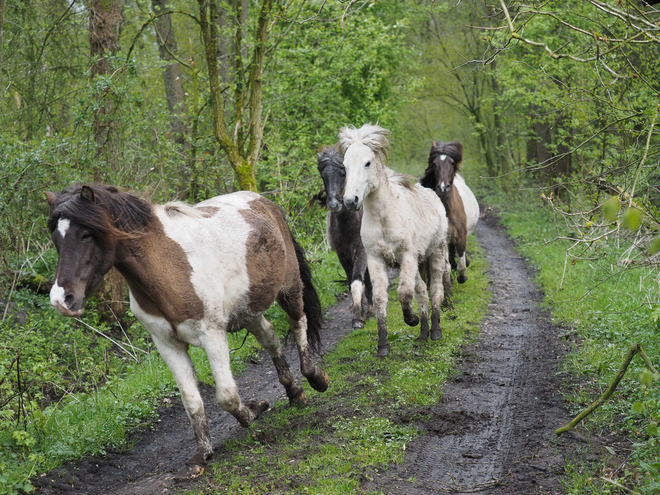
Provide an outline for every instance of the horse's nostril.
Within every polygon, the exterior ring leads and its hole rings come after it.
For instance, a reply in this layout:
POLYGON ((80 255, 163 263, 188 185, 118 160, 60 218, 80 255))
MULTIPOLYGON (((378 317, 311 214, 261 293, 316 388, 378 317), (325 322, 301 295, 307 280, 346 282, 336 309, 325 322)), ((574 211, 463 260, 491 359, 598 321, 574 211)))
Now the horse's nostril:
POLYGON ((353 199, 353 203, 356 204, 358 204, 359 199, 358 196, 355 196, 353 199))
POLYGON ((68 309, 71 310, 75 302, 75 297, 72 295, 74 294, 69 294, 65 296, 64 301, 65 304, 68 309))

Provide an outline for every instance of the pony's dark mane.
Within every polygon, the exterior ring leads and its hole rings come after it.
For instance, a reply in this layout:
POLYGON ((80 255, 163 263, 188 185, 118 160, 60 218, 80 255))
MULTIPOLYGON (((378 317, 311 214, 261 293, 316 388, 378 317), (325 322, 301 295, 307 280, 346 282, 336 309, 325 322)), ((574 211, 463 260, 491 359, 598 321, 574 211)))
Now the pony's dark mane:
POLYGON ((338 145, 332 146, 327 146, 322 149, 317 155, 318 161, 318 171, 321 172, 328 166, 343 168, 343 156, 337 146, 338 145))
POLYGON ((52 233, 57 227, 58 220, 63 217, 91 231, 93 235, 107 240, 111 239, 132 237, 141 234, 148 225, 154 216, 151 203, 146 200, 132 194, 120 191, 117 187, 101 184, 80 184, 70 186, 62 191, 51 203, 51 211, 47 226, 52 233), (87 187, 94 194, 91 201, 89 191, 82 191, 87 187))
POLYGON ((460 171, 460 166, 462 162, 463 147, 460 141, 454 141, 448 142, 438 141, 432 146, 428 161, 429 168, 431 168, 437 157, 443 154, 453 159, 454 167, 456 172, 460 171))

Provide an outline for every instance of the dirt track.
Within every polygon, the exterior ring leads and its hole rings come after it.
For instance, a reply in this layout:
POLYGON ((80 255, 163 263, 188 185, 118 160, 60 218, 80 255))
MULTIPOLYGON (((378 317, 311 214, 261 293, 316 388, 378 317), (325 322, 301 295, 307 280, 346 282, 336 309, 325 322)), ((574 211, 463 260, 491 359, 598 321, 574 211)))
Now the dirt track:
MULTIPOLYGON (((493 218, 485 218, 477 227, 477 236, 488 258, 493 299, 476 344, 463 350, 456 378, 448 382, 442 402, 431 409, 431 420, 418 426, 427 433, 408 446, 404 463, 363 484, 364 490, 398 494, 457 493, 562 493, 560 482, 565 455, 574 448, 575 437, 570 435, 555 439, 553 430, 570 419, 563 408, 557 366, 568 345, 561 340, 558 329, 550 324, 548 314, 538 307, 542 295, 530 278, 529 270, 493 218)), ((193 487, 175 483, 173 474, 194 451, 194 438, 183 408, 179 401, 163 411, 156 430, 144 433, 130 453, 110 453, 106 458, 89 458, 53 471, 35 481, 38 493, 121 494, 142 495, 173 493, 193 487)), ((252 366, 237 379, 239 390, 244 398, 266 399, 272 404, 285 395, 269 358, 264 358, 261 363, 252 366)), ((203 394, 215 445, 245 434, 236 421, 216 405, 212 387, 203 387, 203 394)), ((346 300, 330 310, 324 330, 324 344, 330 350, 350 329, 351 315, 346 300)), ((299 369, 296 353, 289 352, 292 369, 299 369)))
POLYGON ((463 350, 456 377, 447 383, 442 401, 431 410, 432 420, 419 426, 427 433, 410 445, 403 464, 380 477, 369 487, 393 494, 468 493, 476 492, 498 494, 525 493, 563 493, 560 480, 563 473, 565 456, 574 450, 576 438, 569 434, 557 439, 553 430, 571 420, 564 408, 560 392, 561 380, 557 373, 557 365, 569 346, 561 339, 559 329, 550 323, 548 313, 538 308, 542 295, 533 281, 527 264, 517 253, 493 217, 486 217, 477 225, 477 237, 484 250, 490 267, 489 274, 493 296, 488 315, 483 321, 477 343, 463 350))

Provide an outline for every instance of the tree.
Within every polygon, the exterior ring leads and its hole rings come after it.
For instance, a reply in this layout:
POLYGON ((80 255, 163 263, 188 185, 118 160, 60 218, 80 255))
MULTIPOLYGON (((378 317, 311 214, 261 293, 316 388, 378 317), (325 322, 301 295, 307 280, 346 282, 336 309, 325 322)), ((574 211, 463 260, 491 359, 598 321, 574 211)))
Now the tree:
MULTIPOLYGON (((116 146, 112 139, 113 113, 115 106, 112 96, 112 87, 109 80, 112 70, 112 58, 119 50, 119 38, 123 20, 123 4, 121 0, 91 0, 89 11, 89 29, 90 51, 93 62, 91 69, 91 80, 97 84, 99 102, 95 115, 93 130, 98 153, 104 155, 112 169, 116 166, 117 153, 116 146)), ((100 170, 95 173, 97 181, 101 179, 100 170)))

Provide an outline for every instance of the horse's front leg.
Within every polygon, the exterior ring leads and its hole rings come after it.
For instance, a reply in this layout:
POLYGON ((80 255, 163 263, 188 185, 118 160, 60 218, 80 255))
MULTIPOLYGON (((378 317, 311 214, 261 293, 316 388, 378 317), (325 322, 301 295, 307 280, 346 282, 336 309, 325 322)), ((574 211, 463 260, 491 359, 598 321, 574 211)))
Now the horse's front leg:
POLYGON ((197 445, 197 452, 186 462, 187 468, 180 476, 185 477, 197 477, 203 473, 206 465, 206 461, 212 457, 213 452, 207 419, 205 415, 204 406, 199 390, 192 362, 188 353, 188 344, 173 339, 163 338, 156 334, 152 334, 153 341, 172 373, 179 389, 184 407, 192 425, 195 434, 197 445))
POLYGON ((365 277, 367 269, 367 263, 366 254, 363 252, 355 257, 354 261, 350 288, 352 300, 352 311, 353 315, 352 328, 364 328, 364 323, 366 319, 366 315, 368 308, 368 304, 365 292, 365 277))
POLYGON ((462 284, 467 281, 466 267, 467 269, 466 246, 466 233, 463 232, 459 234, 457 241, 455 245, 456 253, 458 257, 457 269, 457 281, 462 284))
POLYGON ((390 351, 390 345, 387 338, 387 322, 388 284, 387 267, 384 260, 369 256, 368 259, 368 269, 372 284, 373 294, 373 302, 376 313, 378 330, 378 345, 377 356, 384 357, 388 355, 390 351))
POLYGON ((412 303, 418 275, 418 262, 412 254, 406 253, 400 266, 399 283, 397 291, 398 298, 401 306, 405 323, 413 327, 418 325, 420 320, 413 312, 412 303))
POLYGON ((236 384, 230 369, 230 355, 226 331, 222 328, 205 329, 201 339, 203 348, 205 349, 216 386, 216 400, 220 407, 234 416, 243 427, 248 427, 256 420, 263 411, 267 410, 270 405, 265 401, 243 403, 238 393, 236 384))
POLYGON ((307 405, 307 399, 301 386, 296 384, 290 367, 283 354, 279 339, 274 327, 262 314, 250 324, 247 328, 255 337, 259 343, 267 352, 271 358, 278 374, 279 381, 284 386, 291 405, 302 406, 307 405))

